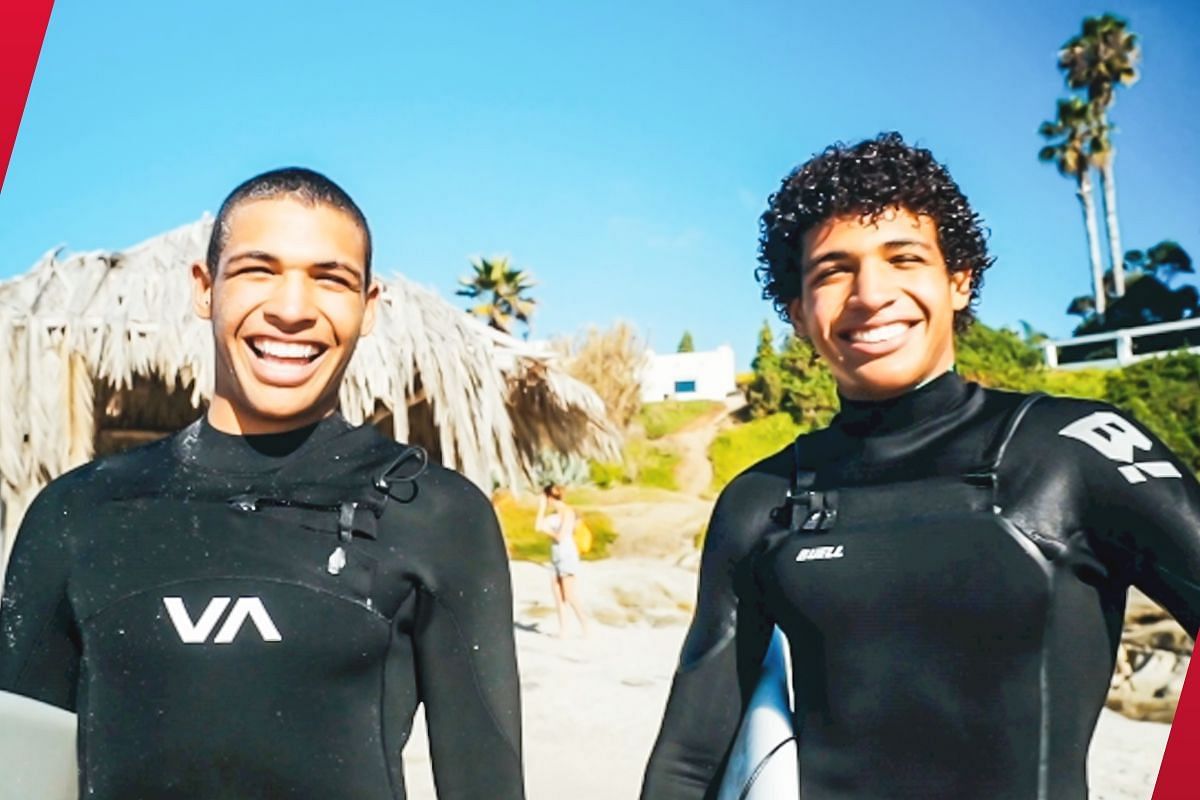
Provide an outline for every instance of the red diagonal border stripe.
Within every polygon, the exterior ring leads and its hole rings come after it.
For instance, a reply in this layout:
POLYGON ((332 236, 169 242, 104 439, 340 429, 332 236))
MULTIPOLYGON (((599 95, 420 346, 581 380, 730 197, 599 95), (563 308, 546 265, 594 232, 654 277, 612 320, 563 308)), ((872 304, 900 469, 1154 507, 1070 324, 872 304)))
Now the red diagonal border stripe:
POLYGON ((1200 796, 1200 765, 1197 758, 1200 753, 1200 670, 1193 659, 1189 664, 1179 702, 1171 727, 1163 759, 1151 800, 1194 800, 1200 796))
POLYGON ((53 5, 53 0, 12 0, 4 3, 0 16, 0 109, 0 189, 2 189, 34 73, 53 5))

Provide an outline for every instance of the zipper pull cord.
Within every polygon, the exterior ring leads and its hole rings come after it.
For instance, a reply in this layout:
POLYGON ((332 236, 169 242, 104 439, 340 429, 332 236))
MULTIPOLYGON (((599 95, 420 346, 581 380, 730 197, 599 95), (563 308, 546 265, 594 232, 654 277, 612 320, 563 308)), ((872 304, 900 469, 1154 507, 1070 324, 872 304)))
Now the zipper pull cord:
POLYGON ((429 459, 427 451, 422 447, 413 445, 407 447, 378 474, 374 482, 376 488, 386 493, 394 484, 407 483, 412 483, 428 469, 429 459), (410 460, 415 460, 417 465, 410 474, 399 475, 395 474, 400 467, 410 460))
POLYGON ((354 516, 358 505, 356 501, 344 501, 339 505, 338 524, 338 536, 339 544, 327 559, 326 570, 331 576, 338 576, 347 564, 347 558, 344 546, 349 544, 352 540, 353 536, 354 516))

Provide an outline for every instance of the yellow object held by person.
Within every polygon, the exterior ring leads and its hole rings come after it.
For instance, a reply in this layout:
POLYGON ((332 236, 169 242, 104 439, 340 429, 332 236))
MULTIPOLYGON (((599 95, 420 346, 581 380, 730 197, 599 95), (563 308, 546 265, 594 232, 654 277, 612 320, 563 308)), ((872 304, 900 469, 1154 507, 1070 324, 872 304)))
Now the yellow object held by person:
POLYGON ((573 533, 575 543, 580 554, 586 554, 592 549, 593 543, 593 534, 581 516, 577 520, 573 533))

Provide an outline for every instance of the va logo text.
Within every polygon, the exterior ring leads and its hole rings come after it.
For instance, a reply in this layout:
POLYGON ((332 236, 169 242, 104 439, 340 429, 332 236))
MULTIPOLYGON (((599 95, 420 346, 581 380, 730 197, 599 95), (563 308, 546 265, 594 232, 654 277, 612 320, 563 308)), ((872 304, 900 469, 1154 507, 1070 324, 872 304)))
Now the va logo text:
POLYGON ((247 621, 251 622, 264 642, 278 642, 283 639, 259 597, 239 597, 235 603, 228 597, 215 597, 211 599, 196 621, 192 620, 181 597, 164 597, 163 602, 174 627, 184 644, 205 644, 232 602, 232 607, 211 643, 220 645, 231 644, 247 621))

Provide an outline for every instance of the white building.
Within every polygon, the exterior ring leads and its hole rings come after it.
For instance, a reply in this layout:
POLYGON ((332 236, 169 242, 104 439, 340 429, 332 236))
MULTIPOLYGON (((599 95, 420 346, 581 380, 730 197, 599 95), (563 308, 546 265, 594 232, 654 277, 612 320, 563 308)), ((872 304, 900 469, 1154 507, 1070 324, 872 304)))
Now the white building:
POLYGON ((648 350, 646 366, 642 374, 641 395, 643 402, 653 402, 665 400, 722 400, 728 395, 736 391, 735 364, 734 353, 730 345, 723 345, 711 351, 700 352, 657 354, 648 350))

